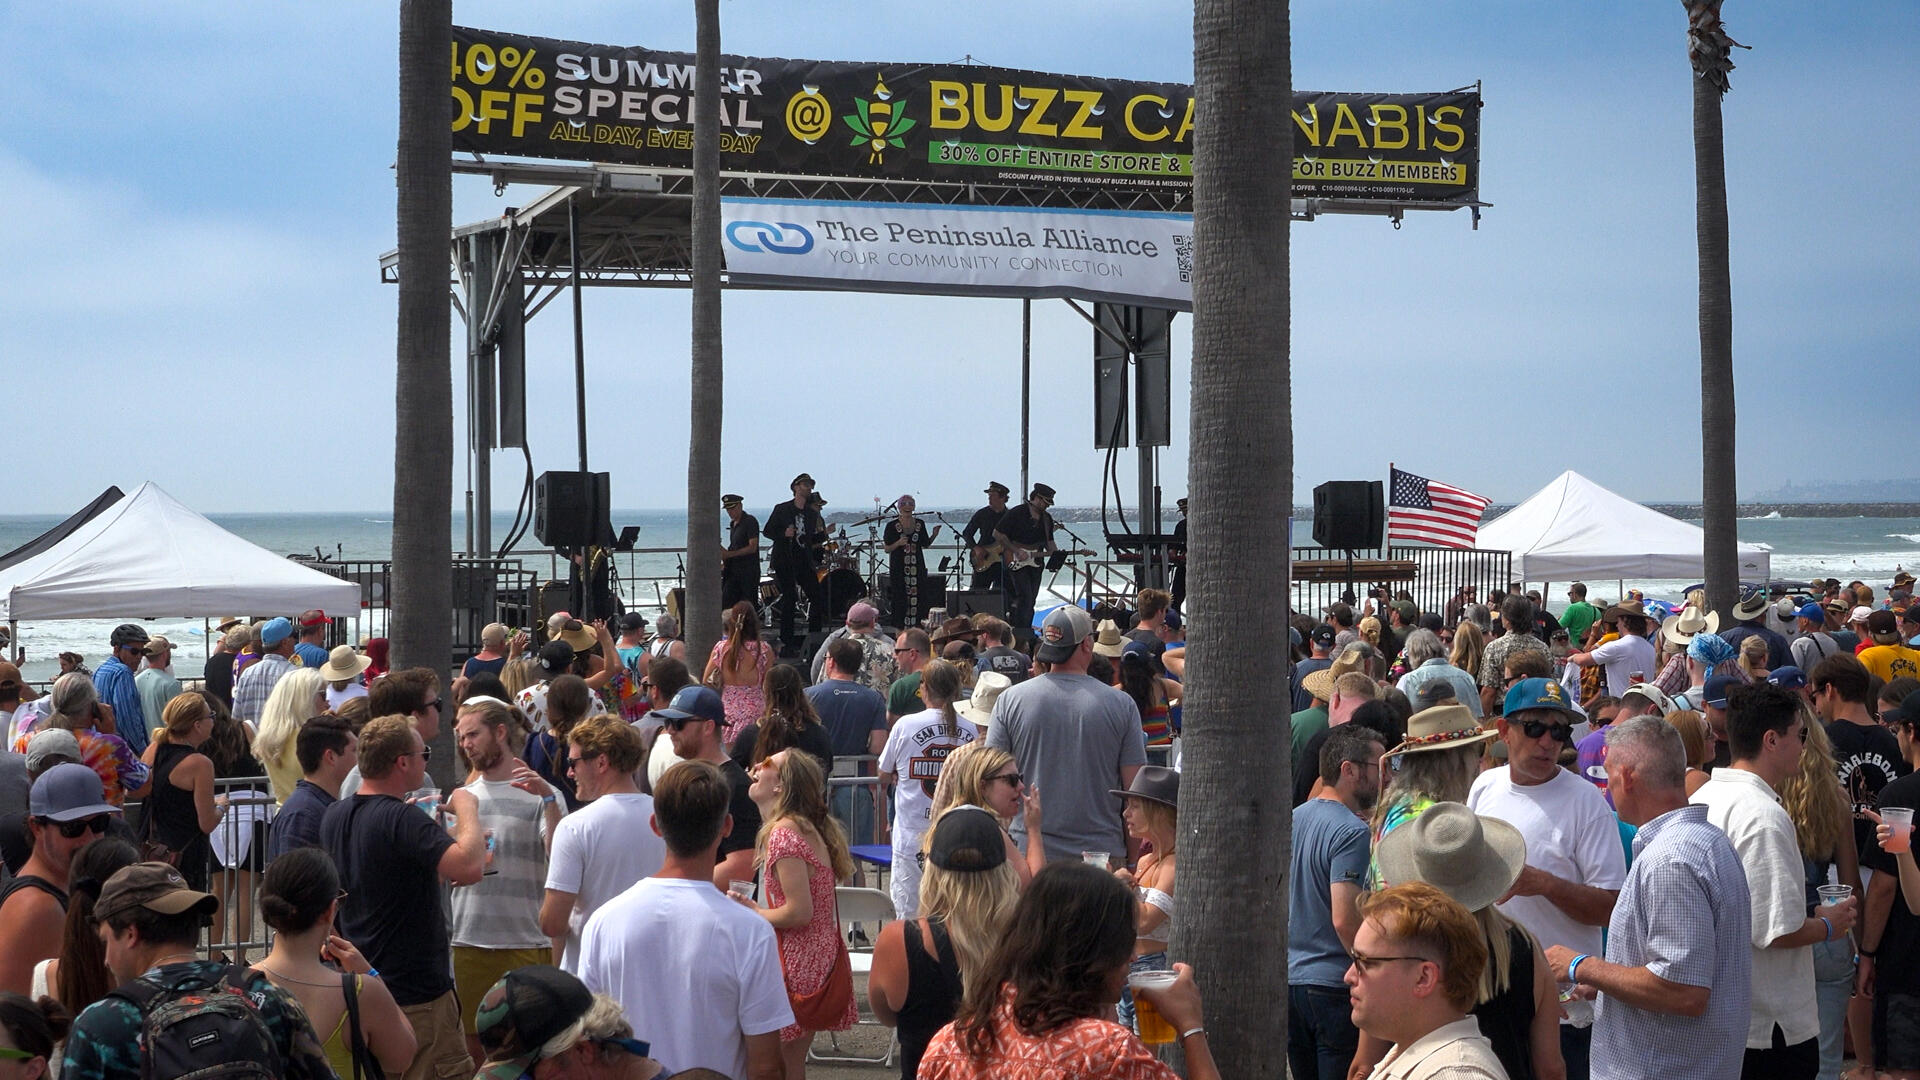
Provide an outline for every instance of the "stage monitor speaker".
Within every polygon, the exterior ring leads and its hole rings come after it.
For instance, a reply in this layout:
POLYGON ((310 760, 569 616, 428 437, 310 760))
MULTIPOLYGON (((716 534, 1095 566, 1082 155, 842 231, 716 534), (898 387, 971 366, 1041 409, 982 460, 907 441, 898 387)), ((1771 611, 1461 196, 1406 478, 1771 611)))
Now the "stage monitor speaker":
POLYGON ((534 533, 539 542, 551 548, 578 548, 611 541, 609 518, 609 474, 605 472, 549 471, 540 474, 535 481, 534 533))
POLYGON ((1368 549, 1380 547, 1385 524, 1383 485, 1380 481, 1327 481, 1314 488, 1314 510, 1313 539, 1321 547, 1340 550, 1368 549))
POLYGON ((946 594, 946 606, 950 617, 969 616, 978 613, 985 613, 1004 620, 1006 616, 1006 598, 1004 592, 998 590, 978 589, 948 590, 946 594))

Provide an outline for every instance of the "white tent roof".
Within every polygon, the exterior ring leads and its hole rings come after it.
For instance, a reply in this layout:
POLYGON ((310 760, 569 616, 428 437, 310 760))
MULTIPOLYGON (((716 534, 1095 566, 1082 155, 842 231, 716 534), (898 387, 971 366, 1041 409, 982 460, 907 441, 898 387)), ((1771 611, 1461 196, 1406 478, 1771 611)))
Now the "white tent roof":
MULTIPOLYGON (((1585 578, 1642 579, 1703 578, 1703 529, 1629 500, 1572 471, 1567 471, 1510 511, 1480 528, 1476 547, 1513 552, 1513 577, 1527 582, 1570 581, 1585 578)), ((1763 545, 1739 544, 1741 579, 1762 581, 1770 575, 1770 550, 1763 545)))
POLYGON ((361 587, 286 559, 226 531, 148 482, 74 531, 55 546, 0 572, 0 620, 170 617, 212 617, 233 612, 288 613, 311 609, 358 612, 361 587))

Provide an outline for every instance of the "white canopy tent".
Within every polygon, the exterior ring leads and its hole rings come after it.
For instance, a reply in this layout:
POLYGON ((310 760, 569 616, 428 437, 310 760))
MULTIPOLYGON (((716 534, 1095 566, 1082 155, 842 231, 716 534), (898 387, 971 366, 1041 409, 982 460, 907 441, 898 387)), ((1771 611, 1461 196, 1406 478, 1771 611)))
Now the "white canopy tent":
MULTIPOLYGON (((1699 527, 1627 499, 1570 470, 1503 515, 1479 529, 1477 548, 1511 551, 1514 578, 1529 582, 1570 581, 1585 579, 1702 579, 1704 531, 1699 527)), ((1740 575, 1743 580, 1765 580, 1770 574, 1770 550, 1763 545, 1739 544, 1740 575)))
POLYGON ((230 613, 294 613, 308 609, 359 613, 360 586, 301 565, 227 532, 149 482, 89 520, 52 547, 0 572, 0 618, 6 621, 154 617, 213 617, 230 613))

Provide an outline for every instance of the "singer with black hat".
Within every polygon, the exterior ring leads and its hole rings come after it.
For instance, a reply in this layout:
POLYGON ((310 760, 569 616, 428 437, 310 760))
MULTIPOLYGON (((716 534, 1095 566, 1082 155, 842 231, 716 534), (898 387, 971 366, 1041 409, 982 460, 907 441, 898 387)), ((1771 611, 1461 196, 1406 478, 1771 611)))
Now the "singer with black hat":
POLYGON ((757 604, 760 579, 760 552, 759 520, 744 510, 742 497, 737 494, 724 494, 722 498, 722 505, 729 519, 728 541, 722 552, 722 580, 721 601, 723 609, 728 609, 738 602, 744 600, 757 604))
POLYGON ((969 549, 973 570, 972 589, 1000 589, 1004 587, 1003 570, 999 545, 994 533, 1007 511, 1010 488, 997 481, 991 481, 985 490, 987 505, 975 511, 962 531, 962 539, 969 549))
POLYGON ((769 562, 780 595, 778 605, 779 633, 783 646, 796 648, 802 640, 794 634, 795 607, 802 595, 808 601, 808 632, 818 632, 823 628, 826 611, 825 597, 814 565, 813 548, 827 540, 827 529, 823 518, 813 503, 815 483, 810 475, 803 472, 789 482, 793 497, 773 508, 760 535, 770 543, 769 562))

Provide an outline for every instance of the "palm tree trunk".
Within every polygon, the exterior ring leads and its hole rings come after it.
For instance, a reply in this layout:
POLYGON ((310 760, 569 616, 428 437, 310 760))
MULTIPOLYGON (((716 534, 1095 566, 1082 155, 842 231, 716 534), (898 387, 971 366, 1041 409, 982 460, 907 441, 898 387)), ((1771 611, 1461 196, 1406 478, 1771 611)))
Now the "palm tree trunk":
MULTIPOLYGON (((395 451, 390 641, 392 666, 426 666, 445 676, 451 667, 451 527, 453 440, 448 281, 451 208, 451 138, 447 70, 451 38, 451 0, 402 0, 400 7, 399 88, 400 107, 396 166, 399 287, 396 345, 395 451)), ((443 749, 438 773, 452 768, 451 754, 443 749)))
POLYGON ((1729 54, 1734 42, 1726 36, 1719 18, 1720 0, 1683 0, 1689 19, 1689 56, 1696 75, 1693 84, 1693 130, 1696 177, 1696 219, 1698 270, 1698 315, 1701 367, 1702 497, 1704 532, 1704 577, 1708 607, 1728 618, 1739 592, 1735 459, 1736 435, 1728 230, 1721 100, 1728 87, 1729 54))
POLYGON ((1189 652, 1180 844, 1181 917, 1172 941, 1174 956, 1192 964, 1203 991, 1212 1053, 1224 1075, 1249 1078, 1285 1076, 1287 879, 1290 853, 1290 753, 1274 717, 1288 715, 1289 686, 1274 676, 1273 660, 1287 649, 1288 541, 1282 526, 1291 517, 1291 463, 1289 221, 1292 126, 1284 103, 1291 102, 1289 5, 1258 0, 1196 0, 1195 9, 1194 327, 1190 433, 1189 652))
POLYGON ((723 393, 722 322, 720 276, 721 247, 719 199, 719 66, 720 36, 718 0, 695 0, 697 31, 694 115, 693 200, 691 211, 692 276, 691 292, 690 439, 688 466, 688 575, 684 627, 690 664, 702 663, 720 632, 720 539, 719 513, 723 393))

